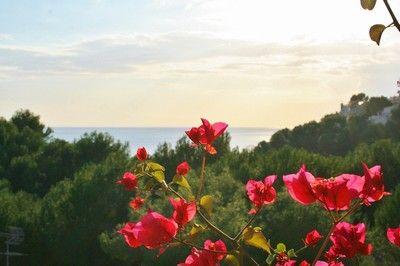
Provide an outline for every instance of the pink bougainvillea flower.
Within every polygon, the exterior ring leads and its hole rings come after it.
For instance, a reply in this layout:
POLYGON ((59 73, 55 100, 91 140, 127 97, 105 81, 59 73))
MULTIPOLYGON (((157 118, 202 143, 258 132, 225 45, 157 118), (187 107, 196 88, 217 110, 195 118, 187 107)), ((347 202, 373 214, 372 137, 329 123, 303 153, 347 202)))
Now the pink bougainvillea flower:
POLYGON ((177 264, 179 266, 219 266, 221 260, 227 255, 223 252, 227 252, 226 246, 222 240, 220 240, 213 242, 210 240, 206 240, 204 243, 204 249, 208 249, 207 250, 199 250, 195 248, 191 249, 191 254, 187 257, 184 263, 177 264), (221 253, 206 251, 208 250, 218 251, 222 252, 221 253))
POLYGON ((211 154, 216 154, 216 149, 212 145, 215 140, 225 131, 228 126, 227 123, 219 122, 212 124, 206 119, 202 118, 202 125, 196 128, 196 127, 191 128, 190 130, 185 132, 190 139, 192 140, 195 145, 203 145, 206 151, 211 154))
POLYGON ((398 228, 388 228, 387 231, 387 237, 388 239, 391 243, 400 247, 400 227, 396 227, 398 228))
MULTIPOLYGON (((227 252, 227 249, 225 244, 222 240, 218 240, 215 242, 210 241, 212 240, 206 240, 204 243, 204 248, 208 250, 223 252, 227 252)), ((221 253, 212 253, 212 254, 218 262, 219 261, 223 260, 226 255, 227 254, 221 253)))
POLYGON ((366 233, 366 229, 365 224, 361 223, 353 225, 349 223, 345 222, 341 222, 336 225, 330 238, 334 245, 329 250, 332 254, 336 254, 338 258, 339 257, 351 258, 358 254, 366 255, 370 255, 372 252, 372 244, 365 244, 366 233))
POLYGON ((312 246, 318 243, 321 238, 322 240, 322 237, 318 231, 314 229, 308 233, 307 234, 304 240, 304 243, 308 246, 312 246))
POLYGON ((246 185, 247 194, 250 200, 255 206, 259 207, 263 205, 264 204, 269 204, 274 202, 276 198, 276 192, 274 188, 273 189, 273 184, 275 181, 277 177, 276 175, 273 175, 265 177, 264 181, 261 181, 249 180, 246 185))
POLYGON ((326 261, 317 261, 315 265, 316 266, 344 266, 344 264, 342 262, 338 261, 324 262, 326 261))
POLYGON ((383 176, 381 170, 381 166, 378 165, 371 168, 367 168, 369 167, 364 163, 363 164, 364 176, 363 176, 365 180, 364 186, 360 196, 364 201, 365 205, 369 205, 374 202, 379 200, 384 196, 390 194, 390 193, 384 191, 383 176))
POLYGON ((186 259, 184 263, 180 263, 176 266, 217 266, 221 265, 219 263, 210 252, 207 252, 203 250, 199 250, 195 248, 192 248, 191 252, 187 258, 186 259))
POLYGON ((139 210, 142 206, 145 201, 144 199, 139 196, 136 197, 132 200, 130 201, 129 205, 132 209, 137 210, 139 210))
POLYGON ((118 184, 122 184, 125 188, 127 190, 132 190, 136 188, 137 188, 138 181, 136 175, 130 172, 126 172, 121 179, 116 182, 118 184))
POLYGON ((305 260, 304 260, 298 265, 301 266, 310 266, 311 264, 305 260))
POLYGON ((137 223, 135 225, 132 229, 133 234, 137 241, 149 249, 159 248, 168 243, 174 238, 177 232, 178 226, 173 219, 169 219, 160 214, 156 212, 150 211, 137 223))
POLYGON ((295 266, 296 262, 295 260, 291 260, 287 255, 287 254, 283 252, 276 255, 276 262, 275 266, 295 266))
POLYGON ((185 176, 189 172, 190 168, 189 164, 185 161, 183 162, 177 166, 176 170, 176 174, 181 176, 185 176))
POLYGON ((143 161, 147 159, 148 155, 146 149, 143 147, 139 147, 141 148, 138 148, 136 155, 138 159, 138 160, 143 161))
POLYGON ((123 235, 126 243, 131 247, 135 248, 141 246, 141 244, 136 238, 133 233, 132 229, 134 228, 135 224, 135 223, 128 222, 117 232, 123 235))
POLYGON ((358 197, 364 185, 364 181, 362 177, 354 175, 347 174, 343 174, 334 178, 327 179, 317 178, 316 180, 312 185, 313 190, 317 198, 323 205, 323 206, 329 210, 333 210, 337 211, 342 210, 347 210, 349 207, 353 199, 358 197))
POLYGON ((194 202, 187 202, 183 199, 177 199, 169 198, 170 202, 174 209, 174 211, 172 215, 172 217, 178 225, 182 227, 184 226, 193 219, 196 213, 196 203, 194 202))
POLYGON ((282 176, 289 193, 293 199, 304 205, 311 204, 317 200, 316 196, 312 188, 311 184, 315 182, 315 177, 310 173, 306 171, 306 168, 304 164, 298 172, 299 173, 282 176))

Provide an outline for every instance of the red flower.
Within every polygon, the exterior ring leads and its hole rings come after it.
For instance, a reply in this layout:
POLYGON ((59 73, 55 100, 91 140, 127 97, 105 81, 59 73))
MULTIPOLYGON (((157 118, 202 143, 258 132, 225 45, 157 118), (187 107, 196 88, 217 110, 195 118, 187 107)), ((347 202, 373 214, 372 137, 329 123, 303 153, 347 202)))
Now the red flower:
POLYGON ((138 160, 143 161, 147 159, 148 155, 146 149, 144 147, 140 147, 140 149, 139 147, 136 154, 138 159, 138 160))
POLYGON ((224 133, 224 132, 228 126, 227 123, 219 122, 212 124, 206 119, 202 118, 202 125, 196 128, 196 127, 191 128, 190 130, 185 132, 190 139, 192 140, 195 145, 203 145, 207 152, 211 154, 216 154, 216 151, 212 144, 220 135, 224 133))
POLYGON ((295 260, 291 260, 287 255, 287 254, 283 252, 278 254, 277 254, 276 258, 276 262, 275 266, 295 266, 296 262, 295 260))
POLYGON ((387 237, 388 239, 391 243, 396 245, 400 247, 400 227, 396 227, 398 228, 388 228, 387 231, 387 237))
POLYGON ((131 208, 135 210, 139 210, 142 206, 144 202, 144 199, 139 196, 138 196, 132 200, 131 201, 129 204, 131 208))
POLYGON ((364 201, 365 205, 370 205, 370 203, 372 203, 381 199, 384 195, 388 195, 389 193, 384 191, 383 176, 381 172, 381 166, 378 165, 371 168, 367 168, 369 167, 364 163, 363 164, 364 175, 365 183, 363 189, 360 196, 364 201))
POLYGON ((196 213, 196 203, 194 202, 187 202, 183 199, 177 199, 169 198, 170 202, 174 209, 173 215, 172 216, 175 221, 178 225, 182 227, 186 225, 187 223, 193 219, 196 213))
POLYGON ((135 227, 135 223, 128 222, 117 232, 123 235, 126 243, 131 247, 135 248, 141 246, 141 244, 136 238, 133 233, 132 229, 135 227))
POLYGON ((330 248, 329 252, 339 257, 351 258, 358 254, 369 255, 372 253, 372 244, 365 244, 366 232, 365 224, 361 223, 355 225, 345 222, 339 222, 336 226, 330 238, 334 245, 330 248))
POLYGON ((214 256, 209 252, 203 250, 199 250, 195 248, 192 248, 190 255, 187 257, 184 263, 180 263, 176 266, 220 266, 219 262, 215 260, 214 256))
POLYGON ((284 182, 287 188, 289 193, 293 199, 304 205, 310 204, 316 201, 316 196, 311 186, 312 183, 315 182, 315 177, 310 173, 306 171, 305 165, 303 165, 298 173, 284 176, 283 177, 284 182))
MULTIPOLYGON (((218 240, 215 242, 210 241, 212 240, 206 240, 204 243, 204 248, 208 250, 224 252, 227 252, 227 249, 225 244, 222 240, 218 240)), ((227 254, 221 253, 212 253, 216 260, 220 261, 223 260, 226 255, 227 254)))
POLYGON ((327 262, 323 261, 317 261, 315 265, 316 266, 344 266, 344 264, 342 262, 336 261, 327 262))
POLYGON ((274 202, 276 198, 276 192, 274 188, 272 186, 276 179, 276 175, 273 175, 265 177, 264 181, 261 181, 249 180, 246 185, 247 194, 249 198, 255 206, 259 207, 263 205, 264 204, 269 204, 274 202))
POLYGON ((305 260, 304 260, 298 265, 301 266, 310 266, 310 263, 305 260))
POLYGON ((323 205, 326 209, 338 211, 339 210, 347 210, 351 203, 352 199, 357 198, 362 190, 364 183, 363 177, 348 174, 344 174, 337 177, 328 179, 318 178, 316 180, 312 185, 313 190, 317 198, 323 205))
POLYGON ((319 241, 322 237, 318 231, 314 229, 314 230, 310 231, 312 232, 307 233, 305 240, 304 238, 304 243, 308 246, 312 246, 318 243, 319 241))
POLYGON ((199 250, 195 248, 191 249, 191 254, 187 257, 184 263, 177 264, 179 266, 219 266, 220 264, 219 262, 227 255, 223 252, 227 252, 226 246, 222 240, 219 240, 214 243, 207 239, 204 243, 204 249, 208 249, 207 250, 199 250), (221 253, 206 251, 208 250, 218 251, 222 252, 221 253))
POLYGON ((116 182, 117 184, 121 184, 124 185, 125 189, 128 190, 132 190, 136 188, 137 188, 138 181, 136 176, 132 173, 130 172, 126 172, 121 179, 116 182))
POLYGON ((185 176, 189 172, 190 168, 189 164, 185 161, 183 162, 177 166, 176 170, 176 174, 181 176, 185 176))
POLYGON ((305 205, 311 204, 317 200, 322 203, 325 208, 329 210, 334 210, 336 211, 348 209, 353 199, 358 197, 364 185, 364 179, 360 176, 345 174, 329 179, 319 178, 315 178, 311 173, 307 172, 305 166, 303 166, 298 173, 284 176, 283 179, 290 195, 295 200, 305 205))
POLYGON ((177 232, 178 226, 173 219, 169 219, 158 213, 149 211, 138 223, 136 223, 132 230, 133 234, 137 241, 149 249, 159 248, 171 241, 175 236, 177 232))

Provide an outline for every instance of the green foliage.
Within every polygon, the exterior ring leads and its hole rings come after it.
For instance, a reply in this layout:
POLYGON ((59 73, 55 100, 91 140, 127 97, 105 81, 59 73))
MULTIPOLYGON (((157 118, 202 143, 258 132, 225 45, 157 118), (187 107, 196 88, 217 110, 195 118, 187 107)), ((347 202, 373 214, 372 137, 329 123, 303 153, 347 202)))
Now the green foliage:
MULTIPOLYGON (((26 240, 18 251, 30 254, 17 262, 21 265, 30 265, 40 262, 45 265, 171 265, 171 261, 183 261, 190 249, 181 245, 178 249, 169 249, 157 259, 157 251, 151 251, 144 248, 134 249, 127 247, 117 232, 122 222, 137 221, 150 208, 158 210, 168 217, 172 214, 172 209, 162 190, 158 190, 147 200, 143 209, 136 211, 128 209, 127 202, 136 195, 114 184, 124 171, 133 170, 132 166, 136 159, 129 159, 126 145, 114 141, 110 136, 100 133, 91 133, 72 143, 52 138, 38 117, 27 111, 20 111, 10 120, 0 119, 0 230, 6 230, 7 226, 20 226, 26 231, 26 240)), ((261 180, 265 176, 276 173, 279 177, 274 186, 278 192, 277 201, 263 210, 254 223, 262 228, 262 233, 275 248, 278 243, 285 243, 287 250, 298 249, 304 245, 301 241, 310 230, 315 228, 322 234, 326 233, 328 217, 320 217, 320 211, 317 206, 305 207, 293 201, 288 195, 280 177, 284 174, 297 172, 302 163, 317 176, 331 177, 344 172, 362 173, 361 162, 366 162, 369 166, 380 164, 383 168, 386 189, 394 193, 381 202, 359 212, 350 218, 356 221, 364 220, 369 227, 368 239, 375 245, 375 251, 372 258, 356 258, 348 265, 377 265, 384 260, 387 265, 394 265, 400 258, 399 250, 387 242, 385 236, 386 226, 396 226, 400 220, 398 209, 400 202, 400 132, 400 107, 394 109, 387 125, 371 125, 365 116, 345 118, 337 114, 327 115, 319 122, 311 122, 291 130, 278 131, 271 139, 270 143, 262 142, 254 149, 241 151, 229 148, 230 135, 226 134, 215 143, 218 155, 207 157, 204 193, 212 195, 213 201, 210 220, 233 237, 252 216, 247 213, 252 207, 246 197, 244 185, 249 178, 261 180)), ((175 175, 175 167, 183 161, 187 160, 192 168, 186 178, 193 191, 197 192, 202 152, 193 148, 187 138, 183 136, 173 148, 166 144, 160 145, 151 159, 165 167, 165 182, 170 182, 175 175)), ((377 112, 386 105, 384 99, 373 100, 363 95, 355 97, 354 101, 363 101, 369 115, 377 112)), ((265 250, 248 244, 245 249, 259 261, 266 260, 265 250)), ((196 218, 197 228, 213 240, 219 239, 196 218)), ((172 184, 182 195, 189 196, 190 192, 186 187, 172 184)), ((305 251, 306 258, 310 259, 316 250, 312 248, 305 251)), ((194 238, 196 243, 202 245, 201 239, 194 238)), ((144 186, 144 178, 140 183, 140 187, 144 186)), ((184 230, 189 233, 191 226, 184 230)))

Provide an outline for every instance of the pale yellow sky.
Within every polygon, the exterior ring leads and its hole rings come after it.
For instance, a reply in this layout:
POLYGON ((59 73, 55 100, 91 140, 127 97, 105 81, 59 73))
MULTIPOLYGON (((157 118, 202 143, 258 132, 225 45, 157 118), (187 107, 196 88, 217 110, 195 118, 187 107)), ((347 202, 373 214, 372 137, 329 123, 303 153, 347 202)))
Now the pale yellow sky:
MULTIPOLYGON (((390 18, 382 3, 378 2, 375 11, 363 11, 358 1, 340 0, 334 1, 312 0, 251 1, 205 0, 188 1, 178 0, 124 2, 96 1, 68 3, 68 8, 47 3, 39 6, 40 14, 31 14, 32 10, 19 11, 11 4, 1 8, 8 8, 7 17, 0 20, 0 116, 8 117, 18 108, 28 108, 40 115, 46 123, 52 126, 186 126, 197 124, 199 117, 228 122, 231 126, 291 127, 339 110, 340 103, 347 101, 352 94, 362 92, 372 95, 392 95, 396 93, 395 83, 400 77, 400 33, 393 28, 384 33, 380 48, 368 39, 368 28, 375 23, 390 24, 390 18), (39 19, 26 26, 25 15, 34 15, 39 19), (14 23, 12 29, 2 25, 6 20, 14 23)), ((391 1, 396 12, 400 15, 400 2, 391 1)))

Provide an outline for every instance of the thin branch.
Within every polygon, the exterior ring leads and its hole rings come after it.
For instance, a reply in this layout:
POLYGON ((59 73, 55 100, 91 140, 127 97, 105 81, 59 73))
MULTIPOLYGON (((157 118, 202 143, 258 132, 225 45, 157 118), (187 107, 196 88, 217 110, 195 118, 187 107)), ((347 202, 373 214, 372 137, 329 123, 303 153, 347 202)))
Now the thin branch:
POLYGON ((199 208, 197 208, 197 212, 207 225, 216 232, 227 239, 233 242, 235 242, 233 238, 228 235, 216 226, 210 221, 207 218, 202 212, 199 208))
POLYGON ((247 223, 234 238, 235 241, 237 241, 246 229, 248 227, 253 223, 256 217, 260 212, 262 208, 262 206, 261 206, 257 209, 256 213, 253 216, 247 223))
POLYGON ((241 249, 241 252, 247 257, 257 266, 261 265, 249 254, 243 249, 241 249))
POLYGON ((395 15, 393 11, 388 2, 388 0, 383 0, 384 3, 391 17, 392 17, 393 23, 398 30, 400 31, 400 24, 395 15))
POLYGON ((201 195, 204 186, 205 180, 205 170, 206 156, 207 155, 203 154, 201 170, 200 182, 196 197, 196 200, 198 200, 201 195))
POLYGON ((318 252, 312 263, 312 266, 315 266, 316 263, 321 256, 329 240, 330 236, 335 228, 336 227, 336 223, 332 223, 331 227, 328 234, 326 236, 323 243, 318 251, 318 252))

